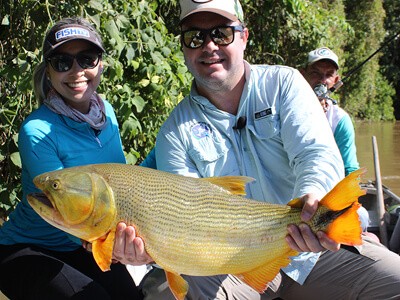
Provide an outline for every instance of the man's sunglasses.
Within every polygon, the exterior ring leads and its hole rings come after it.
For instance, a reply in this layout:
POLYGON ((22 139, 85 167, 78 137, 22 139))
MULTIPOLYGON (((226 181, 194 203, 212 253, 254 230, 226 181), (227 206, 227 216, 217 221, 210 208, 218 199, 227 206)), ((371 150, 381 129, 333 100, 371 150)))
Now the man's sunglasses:
POLYGON ((64 54, 62 53, 56 54, 48 58, 47 61, 49 61, 54 70, 58 72, 68 72, 72 67, 75 58, 80 67, 84 69, 91 69, 95 68, 98 64, 102 55, 101 53, 89 51, 84 51, 76 54, 77 55, 64 54))
POLYGON ((234 40, 235 35, 235 31, 243 32, 244 27, 241 25, 237 26, 220 26, 209 29, 193 29, 185 30, 181 32, 181 38, 182 42, 187 48, 194 49, 201 47, 205 42, 207 36, 209 35, 211 39, 215 44, 220 45, 227 45, 231 44, 234 40))

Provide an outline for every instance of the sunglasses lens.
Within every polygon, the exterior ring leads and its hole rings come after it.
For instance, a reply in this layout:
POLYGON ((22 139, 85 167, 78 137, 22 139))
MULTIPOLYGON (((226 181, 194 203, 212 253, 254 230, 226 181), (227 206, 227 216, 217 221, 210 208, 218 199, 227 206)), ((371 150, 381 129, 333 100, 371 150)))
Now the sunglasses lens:
POLYGON ((65 72, 72 68, 74 57, 72 56, 61 54, 57 54, 59 55, 55 55, 49 59, 51 64, 55 71, 60 72, 65 72))
POLYGON ((98 53, 88 52, 84 52, 86 53, 78 53, 76 57, 76 59, 78 63, 82 68, 86 69, 90 69, 94 68, 98 65, 100 56, 98 53))
POLYGON ((213 41, 215 43, 219 45, 227 45, 233 42, 234 33, 232 28, 230 27, 218 27, 214 29, 213 29, 210 34, 213 41))
POLYGON ((234 34, 235 30, 242 31, 244 29, 240 26, 221 26, 210 29, 206 30, 188 30, 182 32, 182 39, 183 43, 187 48, 194 49, 201 47, 204 43, 207 35, 209 35, 214 43, 218 45, 227 45, 231 44, 234 40, 234 34))
POLYGON ((76 57, 77 62, 81 68, 86 69, 91 69, 95 68, 98 64, 100 60, 101 54, 94 52, 81 52, 74 56, 66 54, 57 54, 49 58, 50 63, 55 71, 60 72, 65 72, 71 69, 73 65, 74 60, 76 57))
POLYGON ((191 30, 183 32, 183 42, 186 47, 193 49, 201 47, 201 46, 204 42, 204 35, 202 31, 200 30, 191 30))

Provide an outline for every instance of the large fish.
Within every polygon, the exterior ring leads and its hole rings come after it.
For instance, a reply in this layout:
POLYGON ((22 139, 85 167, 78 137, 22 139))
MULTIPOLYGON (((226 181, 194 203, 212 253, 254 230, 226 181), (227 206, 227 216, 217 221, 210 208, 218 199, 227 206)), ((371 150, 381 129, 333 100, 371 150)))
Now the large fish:
MULTIPOLYGON (((184 299, 189 287, 180 274, 203 276, 222 274, 233 274, 261 293, 282 267, 289 263, 289 257, 297 254, 285 241, 288 224, 300 224, 301 201, 295 198, 287 205, 276 205, 244 198, 245 185, 253 179, 246 177, 236 177, 190 178, 142 167, 120 164, 97 164, 63 169, 36 176, 34 183, 45 194, 32 194, 28 196, 28 201, 37 213, 53 226, 92 243, 92 249, 95 260, 103 271, 108 270, 111 263, 116 225, 120 220, 135 226, 138 236, 142 237, 147 251, 158 265, 165 270, 169 286, 176 299, 184 299)), ((366 193, 358 187, 362 169, 349 175, 321 200, 317 212, 309 224, 314 232, 322 230, 338 243, 352 245, 361 244, 361 229, 357 211, 359 207, 358 197, 366 193)))

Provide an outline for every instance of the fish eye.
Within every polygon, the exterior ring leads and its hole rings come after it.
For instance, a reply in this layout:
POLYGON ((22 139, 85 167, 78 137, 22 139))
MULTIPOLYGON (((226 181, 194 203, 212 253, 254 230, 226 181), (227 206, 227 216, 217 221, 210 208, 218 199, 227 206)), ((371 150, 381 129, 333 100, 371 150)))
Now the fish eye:
POLYGON ((59 188, 59 182, 56 180, 52 182, 52 188, 56 190, 59 188))

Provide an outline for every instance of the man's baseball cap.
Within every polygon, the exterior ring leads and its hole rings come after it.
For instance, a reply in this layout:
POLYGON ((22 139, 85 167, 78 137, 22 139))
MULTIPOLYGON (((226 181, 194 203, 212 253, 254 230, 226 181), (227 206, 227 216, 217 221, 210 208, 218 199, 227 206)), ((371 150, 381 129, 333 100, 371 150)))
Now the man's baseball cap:
POLYGON ((323 60, 329 60, 333 62, 336 66, 338 70, 339 68, 338 57, 333 51, 326 47, 322 47, 309 52, 308 57, 307 65, 310 65, 318 61, 323 60))
POLYGON ((241 5, 238 0, 180 0, 180 5, 181 9, 180 20, 181 22, 187 17, 192 14, 199 12, 210 12, 218 14, 230 20, 235 21, 239 20, 239 21, 243 22, 244 17, 243 12, 241 5))
POLYGON ((85 40, 91 43, 97 47, 101 52, 105 52, 102 43, 101 39, 97 32, 92 28, 83 24, 72 24, 55 25, 47 34, 43 46, 43 55, 45 59, 49 57, 57 48, 67 42, 74 40, 85 40))

